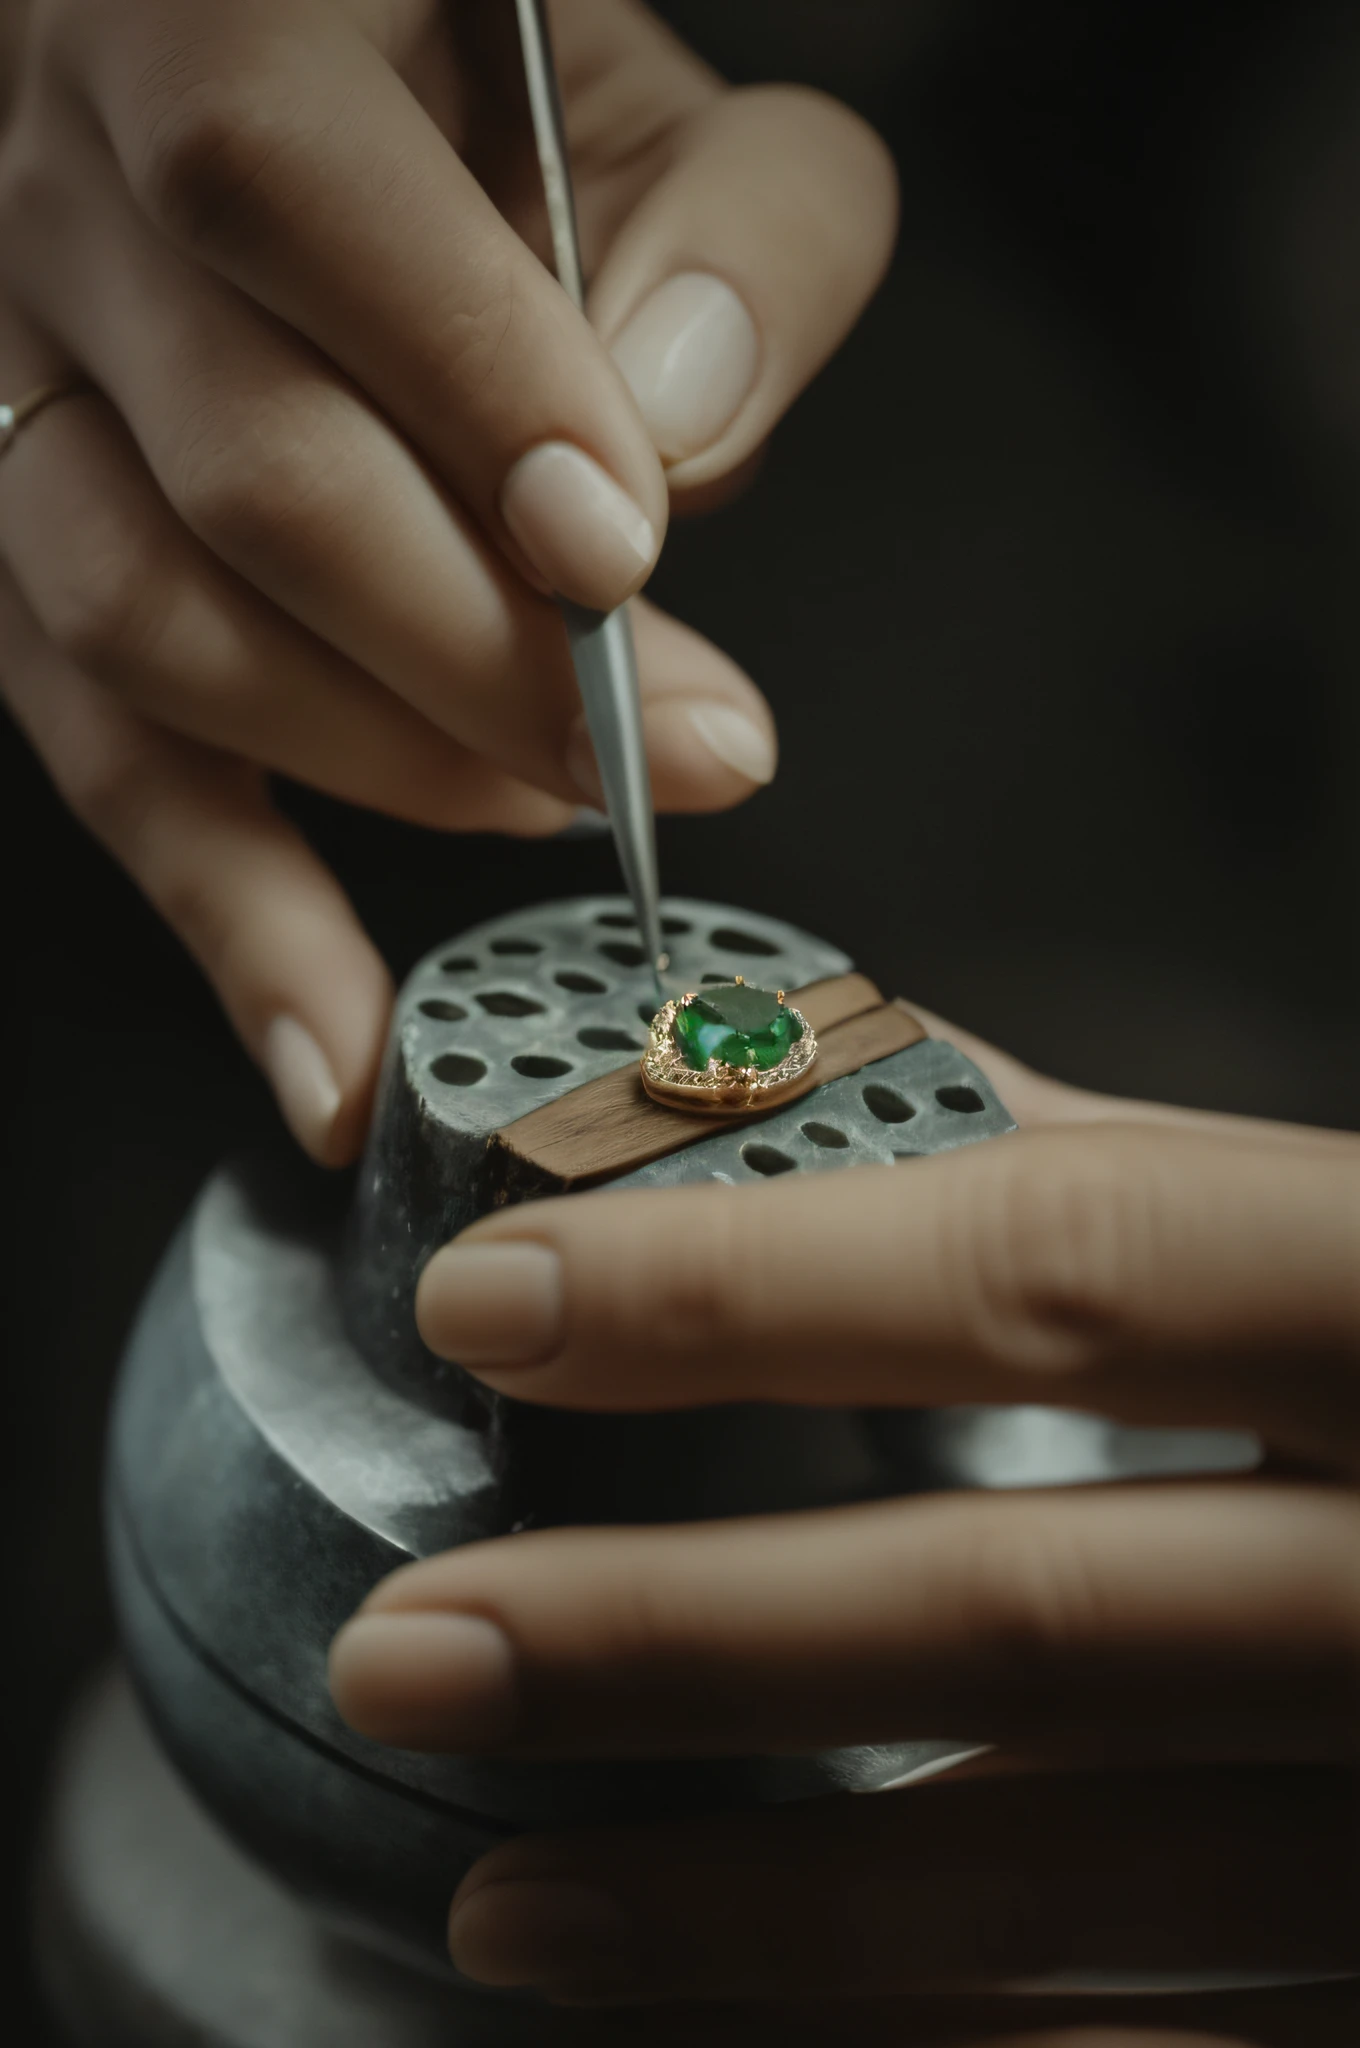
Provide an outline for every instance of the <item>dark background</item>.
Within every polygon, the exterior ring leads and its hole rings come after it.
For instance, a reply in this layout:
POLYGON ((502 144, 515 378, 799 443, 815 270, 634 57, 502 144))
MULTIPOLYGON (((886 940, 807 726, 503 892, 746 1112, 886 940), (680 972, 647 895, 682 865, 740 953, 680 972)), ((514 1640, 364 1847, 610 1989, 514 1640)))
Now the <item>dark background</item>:
MULTIPOLYGON (((673 534, 653 592, 732 651, 768 691, 781 722, 785 765, 776 786, 730 817, 665 824, 662 868, 671 887, 791 916, 841 943, 882 980, 1073 1080, 1181 1101, 1337 1124, 1360 1124, 1360 677, 1360 262, 1360 66, 1353 6, 1219 4, 875 6, 871 0, 680 0, 665 11, 734 77, 803 76, 858 101, 894 143, 905 189, 899 258, 861 329, 785 426, 743 502, 673 534)), ((64 816, 19 739, 0 734, 0 814, 8 828, 3 1165, 8 1198, 4 1317, 16 1657, 10 1689, 26 1828, 65 1697, 108 1640, 96 1511, 103 1413, 120 1342, 151 1268, 193 1192, 219 1156, 273 1125, 271 1103, 189 963, 124 880, 64 816)), ((544 849, 441 839, 289 793, 396 971, 472 920, 538 897, 615 886, 608 846, 592 841, 544 849)))

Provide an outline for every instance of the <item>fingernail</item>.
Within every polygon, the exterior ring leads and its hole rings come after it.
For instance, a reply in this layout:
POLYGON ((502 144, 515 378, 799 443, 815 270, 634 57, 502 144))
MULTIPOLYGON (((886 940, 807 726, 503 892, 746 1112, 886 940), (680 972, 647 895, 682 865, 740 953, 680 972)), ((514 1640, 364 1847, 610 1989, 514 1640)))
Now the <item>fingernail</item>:
POLYGON ((592 840, 607 835, 611 830, 608 818, 604 811, 592 806, 579 806, 572 819, 556 836, 560 840, 592 840))
MULTIPOLYGON (((680 698, 651 701, 646 714, 648 745, 655 769, 665 777, 681 776, 686 786, 703 787, 711 783, 714 760, 751 783, 764 786, 773 779, 777 763, 777 744, 772 735, 756 721, 726 703, 706 700, 690 704, 680 698)), ((563 763, 579 790, 598 807, 604 801, 594 749, 585 719, 577 719, 568 736, 563 763)))
POLYGON ((769 732, 742 712, 726 704, 703 701, 691 707, 689 715, 693 727, 703 745, 724 764, 752 782, 762 785, 769 783, 774 776, 777 758, 776 744, 769 732))
POLYGON ((754 323, 743 301, 729 285, 713 274, 679 273, 657 288, 639 307, 612 344, 612 355, 630 388, 662 458, 673 463, 708 448, 731 422, 755 382, 760 347, 754 323))
POLYGON ((514 465, 502 487, 500 505, 506 524, 526 556, 554 591, 587 606, 610 610, 624 599, 654 561, 657 543, 654 528, 640 507, 592 458, 570 443, 554 441, 533 448, 514 465))
POLYGON ((342 1103, 341 1091, 324 1051, 310 1033, 290 1015, 277 1016, 266 1029, 261 1060, 287 1124, 299 1142, 313 1157, 324 1160, 331 1133, 342 1103))
POLYGON ((350 1724, 372 1739, 400 1747, 454 1751, 489 1746, 506 1739, 516 1711, 515 1662, 511 1644, 496 1623, 477 1615, 430 1611, 361 1613, 343 1627, 331 1645, 329 1675, 336 1706, 350 1724))
POLYGON ((454 1906, 449 1923, 449 1948, 455 1968, 477 1981, 500 1987, 528 1987, 585 1998, 615 1994, 636 1981, 635 1941, 628 1917, 614 1897, 594 1887, 556 1881, 521 1880, 487 1883, 454 1906))
POLYGON ((537 1243, 448 1245, 434 1256, 421 1279, 417 1305, 420 1334, 435 1353, 469 1367, 507 1367, 535 1362, 549 1355, 560 1343, 563 1318, 562 1266, 555 1250, 537 1243))

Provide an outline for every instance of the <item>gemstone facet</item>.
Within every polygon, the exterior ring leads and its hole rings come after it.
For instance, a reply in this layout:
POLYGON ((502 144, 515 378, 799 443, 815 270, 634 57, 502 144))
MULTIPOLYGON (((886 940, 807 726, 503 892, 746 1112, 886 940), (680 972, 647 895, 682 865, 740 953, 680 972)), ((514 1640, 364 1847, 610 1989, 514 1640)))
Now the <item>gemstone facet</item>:
POLYGON ((677 1007, 671 1028, 673 1039, 686 1066, 699 1073, 707 1070, 711 1060, 730 1068, 767 1071, 781 1064, 804 1033, 803 1021, 776 993, 734 982, 705 988, 677 1007))

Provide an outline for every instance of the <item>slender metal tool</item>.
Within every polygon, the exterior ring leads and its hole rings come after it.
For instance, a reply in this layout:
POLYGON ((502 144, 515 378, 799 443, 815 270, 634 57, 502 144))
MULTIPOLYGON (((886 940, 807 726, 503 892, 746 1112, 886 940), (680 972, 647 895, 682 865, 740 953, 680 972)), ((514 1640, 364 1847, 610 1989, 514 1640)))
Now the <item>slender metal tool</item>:
MULTIPOLYGON (((654 812, 643 734, 634 641, 626 609, 602 613, 562 600, 561 607, 619 860, 661 997, 660 973, 668 966, 661 926, 654 812)), ((584 286, 570 169, 553 53, 542 0, 515 0, 535 140, 542 176, 554 266, 560 284, 578 307, 584 309, 584 286)))

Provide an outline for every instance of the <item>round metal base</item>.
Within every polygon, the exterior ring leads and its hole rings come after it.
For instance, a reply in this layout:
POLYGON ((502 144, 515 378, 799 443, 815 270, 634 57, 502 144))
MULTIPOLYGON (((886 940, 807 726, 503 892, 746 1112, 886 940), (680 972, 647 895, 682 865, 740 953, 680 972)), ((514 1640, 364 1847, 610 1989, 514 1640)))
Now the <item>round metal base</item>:
POLYGON ((114 1669, 96 1679, 78 1704, 62 1748, 37 1879, 36 1936, 40 1973, 54 2013, 75 2048, 510 2048, 548 2048, 564 2038, 565 2020, 544 2006, 479 1993, 387 1957, 328 1927, 238 1850, 195 1802, 157 1749, 123 1673, 114 1669))

